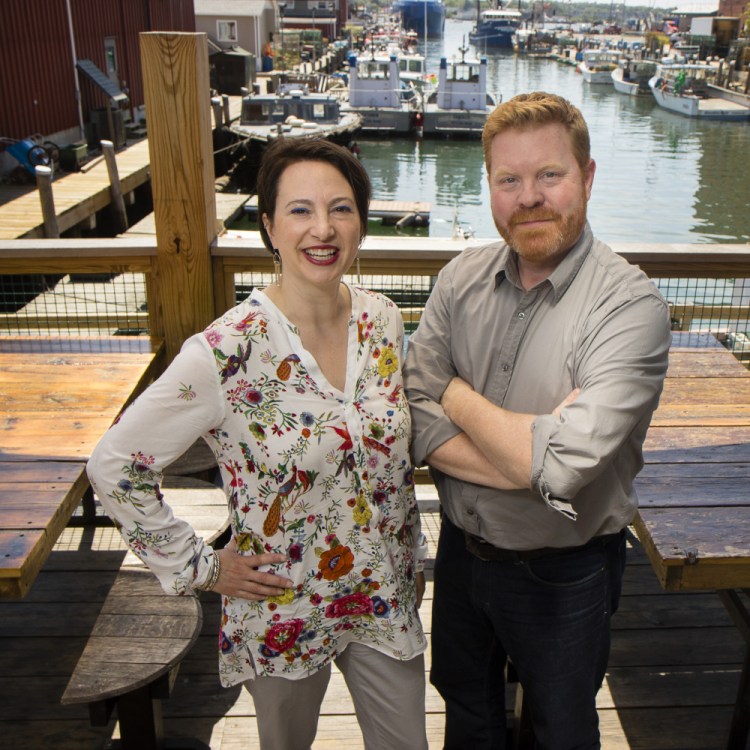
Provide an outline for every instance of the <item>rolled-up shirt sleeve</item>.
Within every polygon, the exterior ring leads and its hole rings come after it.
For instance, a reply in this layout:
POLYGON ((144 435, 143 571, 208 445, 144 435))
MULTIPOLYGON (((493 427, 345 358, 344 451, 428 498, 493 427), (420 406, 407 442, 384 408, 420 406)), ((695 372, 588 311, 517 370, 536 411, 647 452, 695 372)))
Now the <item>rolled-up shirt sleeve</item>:
POLYGON ((131 405, 97 445, 87 465, 87 470, 92 486, 105 510, 115 522, 129 547, 154 572, 167 594, 189 594, 194 585, 203 583, 208 576, 213 552, 185 521, 175 517, 163 498, 160 489, 164 469, 187 450, 193 442, 223 421, 224 405, 210 348, 200 333, 187 341, 181 351, 162 376, 131 405))
POLYGON ((533 424, 532 449, 532 484, 547 501, 573 501, 581 489, 591 484, 613 460, 633 461, 636 473, 642 465, 640 448, 653 412, 657 407, 667 367, 671 336, 668 309, 663 300, 657 294, 630 299, 620 305, 616 300, 590 317, 574 365, 574 379, 581 392, 575 402, 564 409, 560 418, 547 414, 537 417, 533 424))
POLYGON ((446 416, 440 404, 441 397, 451 380, 457 373, 451 358, 451 333, 450 306, 451 284, 450 265, 441 271, 436 284, 427 302, 417 330, 410 338, 404 369, 405 389, 412 416, 412 448, 414 464, 418 466, 424 464, 426 457, 447 440, 459 434, 461 430, 446 416))

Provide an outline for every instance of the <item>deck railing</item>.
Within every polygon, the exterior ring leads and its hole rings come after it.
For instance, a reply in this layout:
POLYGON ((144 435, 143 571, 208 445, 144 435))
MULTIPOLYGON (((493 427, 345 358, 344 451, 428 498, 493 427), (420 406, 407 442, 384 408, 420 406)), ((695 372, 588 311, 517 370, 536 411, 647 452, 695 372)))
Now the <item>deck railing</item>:
MULTIPOLYGON (((0 246, 0 333, 10 334, 70 336, 127 333, 144 333, 163 338, 162 311, 178 298, 183 306, 191 297, 191 290, 160 283, 159 262, 155 238, 132 239, 48 240, 5 241, 0 246)), ((615 245, 614 249, 629 261, 640 266, 655 281, 671 305, 674 331, 712 331, 745 362, 750 361, 750 245, 627 245, 615 245)), ((360 252, 361 285, 385 292, 400 306, 408 332, 415 329, 434 280, 441 268, 468 244, 441 238, 369 237, 360 252)), ((274 266, 257 233, 249 233, 247 238, 218 238, 211 250, 211 264, 214 316, 220 315, 255 287, 271 283, 274 266)))

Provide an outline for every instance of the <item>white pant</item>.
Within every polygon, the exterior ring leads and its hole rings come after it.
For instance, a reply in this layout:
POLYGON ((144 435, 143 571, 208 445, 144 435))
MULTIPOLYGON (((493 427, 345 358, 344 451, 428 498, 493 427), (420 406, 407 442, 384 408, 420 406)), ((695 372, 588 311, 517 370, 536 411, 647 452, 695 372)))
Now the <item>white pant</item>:
MULTIPOLYGON (((351 643, 335 661, 347 684, 363 736, 366 750, 428 750, 425 723, 425 671, 423 654, 408 661, 400 661, 359 643, 351 643)), ((329 665, 312 676, 298 680, 291 680, 280 677, 262 677, 245 683, 255 703, 261 750, 309 750, 315 738, 320 709, 332 671, 329 665)))

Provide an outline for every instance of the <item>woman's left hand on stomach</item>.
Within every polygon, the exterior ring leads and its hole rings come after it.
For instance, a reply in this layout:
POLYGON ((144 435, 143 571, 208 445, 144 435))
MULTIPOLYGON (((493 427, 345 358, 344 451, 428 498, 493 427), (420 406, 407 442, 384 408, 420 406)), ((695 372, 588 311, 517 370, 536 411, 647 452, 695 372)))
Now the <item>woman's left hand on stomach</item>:
POLYGON ((285 590, 293 586, 293 582, 289 579, 272 573, 259 570, 260 567, 286 562, 287 558, 284 554, 266 553, 258 555, 239 555, 229 547, 215 552, 220 556, 221 568, 219 578, 213 590, 225 595, 233 596, 258 601, 273 596, 281 596, 285 590))

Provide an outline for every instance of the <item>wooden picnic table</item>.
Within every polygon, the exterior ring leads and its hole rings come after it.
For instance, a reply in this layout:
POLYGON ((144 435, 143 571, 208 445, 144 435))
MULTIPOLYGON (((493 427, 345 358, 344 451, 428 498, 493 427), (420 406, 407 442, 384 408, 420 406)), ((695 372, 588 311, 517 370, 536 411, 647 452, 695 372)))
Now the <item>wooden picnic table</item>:
POLYGON ((93 448, 127 403, 160 371, 163 345, 143 337, 64 338, 0 336, 0 538, 0 598, 19 598, 27 593, 58 537, 89 487, 84 465, 93 448))
POLYGON ((670 363, 661 403, 655 414, 644 446, 646 465, 636 481, 640 508, 633 524, 663 588, 670 591, 715 589, 747 642, 746 653, 726 749, 745 750, 750 732, 750 615, 742 596, 750 594, 750 383, 750 372, 711 335, 675 333, 670 353, 670 363))

